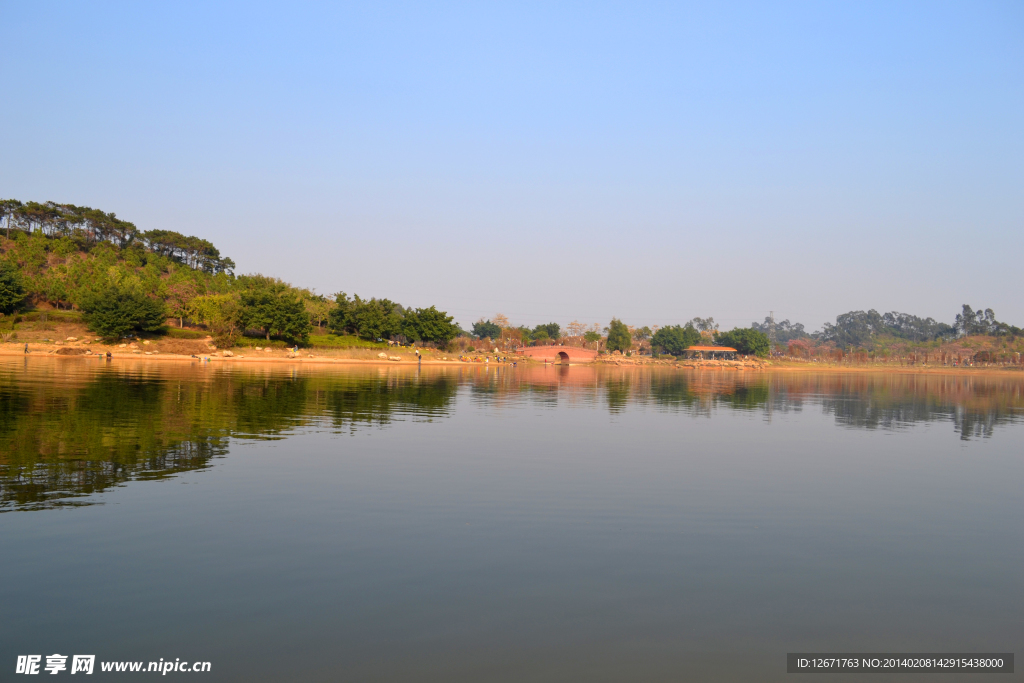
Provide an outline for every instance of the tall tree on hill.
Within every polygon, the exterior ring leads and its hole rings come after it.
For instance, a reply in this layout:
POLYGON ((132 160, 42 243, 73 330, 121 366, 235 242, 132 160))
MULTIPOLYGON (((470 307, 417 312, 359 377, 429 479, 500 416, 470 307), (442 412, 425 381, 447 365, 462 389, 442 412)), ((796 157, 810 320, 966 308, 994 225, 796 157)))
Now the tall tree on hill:
POLYGON ((961 313, 956 315, 954 326, 960 336, 981 335, 987 334, 998 324, 995 318, 994 311, 990 308, 983 310, 974 311, 969 305, 963 304, 961 313))
POLYGON ((11 236, 11 230, 16 220, 19 210, 22 206, 22 202, 15 199, 8 199, 4 200, 0 200, 0 219, 3 219, 6 227, 6 236, 9 240, 11 236))
POLYGON ((821 333, 817 335, 824 341, 833 342, 840 347, 855 347, 870 348, 886 337, 912 341, 926 341, 949 336, 954 333, 954 328, 944 323, 940 323, 931 318, 921 318, 908 314, 892 311, 883 315, 872 309, 867 311, 853 311, 837 316, 835 324, 825 323, 821 333))
POLYGON ((687 323, 687 326, 691 326, 701 333, 714 332, 718 330, 718 325, 710 315, 708 318, 703 318, 695 317, 687 323))
MULTIPOLYGON (((805 331, 805 326, 801 323, 792 323, 787 319, 775 322, 776 335, 777 341, 781 344, 785 344, 792 340, 810 338, 810 334, 805 331)), ((771 318, 766 316, 763 323, 752 322, 749 328, 757 330, 767 335, 771 327, 771 318)))

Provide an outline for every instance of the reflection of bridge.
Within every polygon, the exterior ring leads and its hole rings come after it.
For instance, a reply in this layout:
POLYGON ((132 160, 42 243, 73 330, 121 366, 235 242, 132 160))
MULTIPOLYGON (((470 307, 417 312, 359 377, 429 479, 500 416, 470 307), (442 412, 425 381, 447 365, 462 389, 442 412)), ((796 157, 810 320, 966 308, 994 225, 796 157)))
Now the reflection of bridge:
POLYGON ((538 360, 554 363, 586 363, 594 361, 598 355, 596 350, 590 350, 577 347, 547 345, 549 346, 539 346, 523 347, 518 350, 519 354, 538 360))

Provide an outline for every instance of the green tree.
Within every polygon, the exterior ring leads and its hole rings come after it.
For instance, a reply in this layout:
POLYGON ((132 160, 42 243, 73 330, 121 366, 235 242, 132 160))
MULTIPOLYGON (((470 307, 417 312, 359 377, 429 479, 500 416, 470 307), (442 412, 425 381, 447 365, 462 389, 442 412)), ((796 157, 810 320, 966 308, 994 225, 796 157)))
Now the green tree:
POLYGON ((0 313, 8 314, 14 312, 21 306, 26 294, 22 279, 16 269, 6 262, 0 262, 0 313))
POLYGON ((719 334, 716 338, 716 343, 725 346, 736 348, 739 353, 747 355, 755 355, 761 357, 767 356, 770 350, 770 343, 766 334, 752 328, 738 328, 719 334))
POLYGON ((132 332, 157 332, 163 325, 166 318, 166 309, 163 302, 145 295, 139 291, 111 286, 86 298, 82 305, 84 319, 93 331, 108 339, 120 338, 132 332))
POLYGON ((336 305, 326 297, 308 292, 303 292, 303 303, 307 312, 310 316, 311 322, 315 323, 318 329, 322 327, 323 323, 328 319, 330 313, 336 305))
POLYGON ((398 304, 387 299, 378 299, 362 300, 356 295, 351 315, 356 332, 361 338, 368 340, 387 340, 403 334, 402 326, 404 309, 398 304))
POLYGON ((617 350, 623 353, 632 347, 632 337, 627 326, 619 319, 613 318, 608 329, 608 334, 606 347, 609 352, 617 350))
POLYGON ((19 215, 19 210, 23 207, 22 202, 14 199, 8 199, 6 200, 0 200, 0 218, 4 223, 6 227, 6 235, 9 240, 11 236, 11 229, 14 225, 19 215))
POLYGON ((233 294, 215 294, 196 297, 191 301, 188 313, 190 317, 207 326, 215 340, 216 345, 222 348, 231 348, 241 335, 241 308, 238 296, 233 294))
POLYGON ((442 311, 438 311, 435 306, 423 309, 407 310, 403 322, 403 333, 409 339, 446 345, 460 333, 459 325, 453 324, 453 317, 442 311))
POLYGON ((366 340, 387 340, 407 333, 418 334, 414 321, 405 322, 405 309, 400 305, 387 299, 373 299, 365 300, 356 295, 351 299, 342 291, 336 295, 335 306, 328 316, 328 328, 336 334, 355 334, 366 340))
POLYGON ((718 329, 718 325, 710 315, 708 318, 703 318, 696 317, 687 323, 687 326, 691 326, 700 332, 713 332, 718 329))
POLYGON ((332 333, 340 335, 355 333, 354 322, 352 318, 353 300, 349 299, 348 295, 344 292, 340 292, 335 295, 335 305, 329 312, 327 318, 327 327, 332 333))
POLYGON ((195 282, 186 279, 177 282, 167 287, 167 302, 169 311, 172 316, 179 319, 179 328, 183 326, 183 318, 186 316, 192 302, 199 294, 199 289, 195 282))
POLYGON ((956 315, 954 328, 959 335, 965 336, 990 334, 999 327, 1000 323, 995 319, 993 308, 974 310, 969 305, 963 304, 961 313, 956 315))
POLYGON ((287 285, 278 281, 253 279, 250 283, 250 287, 241 292, 239 298, 241 309, 240 320, 244 328, 261 330, 269 341, 272 334, 285 337, 298 342, 306 342, 312 326, 309 317, 299 296, 287 285))
POLYGON ((531 330, 525 326, 522 325, 516 328, 509 327, 502 330, 501 338, 503 343, 506 347, 510 345, 517 346, 523 346, 528 345, 534 342, 536 338, 531 330))
POLYGON ((545 338, 552 340, 558 340, 560 337, 560 324, 552 322, 545 324, 537 325, 532 332, 534 339, 541 339, 540 335, 543 331, 545 338))
POLYGON ((674 356, 679 356, 689 347, 701 343, 701 334, 693 325, 689 324, 685 326, 676 325, 663 327, 653 334, 651 341, 652 347, 662 353, 667 353, 674 356))
POLYGON ((587 330, 583 335, 585 343, 589 344, 599 342, 602 338, 600 334, 593 330, 587 330))
MULTIPOLYGON (((853 311, 837 316, 835 325, 826 322, 820 335, 820 340, 833 342, 840 347, 856 347, 873 348, 888 337, 913 341, 922 341, 951 336, 961 330, 962 316, 957 315, 957 328, 938 322, 931 318, 922 318, 909 314, 894 311, 882 314, 872 309, 867 311, 853 311)), ((976 320, 976 316, 969 306, 964 306, 964 314, 970 313, 971 319, 976 320)), ((989 320, 994 320, 994 314, 989 310, 989 320)))
POLYGON ((472 334, 480 339, 487 338, 494 340, 499 339, 501 335, 501 327, 490 320, 485 321, 482 319, 472 325, 472 334))

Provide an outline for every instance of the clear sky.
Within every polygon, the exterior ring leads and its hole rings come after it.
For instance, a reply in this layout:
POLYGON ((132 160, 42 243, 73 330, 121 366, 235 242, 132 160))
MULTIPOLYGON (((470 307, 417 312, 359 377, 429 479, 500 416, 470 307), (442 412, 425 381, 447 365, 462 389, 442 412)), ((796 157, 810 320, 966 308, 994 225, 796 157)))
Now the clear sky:
POLYGON ((994 308, 1000 320, 1024 325, 1024 2, 1000 2, 502 3, 82 3, 0 0, 0 197, 82 204, 114 212, 144 229, 163 228, 206 237, 237 262, 239 272, 262 272, 329 294, 338 290, 445 309, 464 325, 502 311, 516 324, 603 322, 615 316, 636 325, 671 324, 710 314, 726 328, 762 319, 770 311, 815 330, 841 312, 858 309, 899 310, 950 322, 961 304, 994 308))

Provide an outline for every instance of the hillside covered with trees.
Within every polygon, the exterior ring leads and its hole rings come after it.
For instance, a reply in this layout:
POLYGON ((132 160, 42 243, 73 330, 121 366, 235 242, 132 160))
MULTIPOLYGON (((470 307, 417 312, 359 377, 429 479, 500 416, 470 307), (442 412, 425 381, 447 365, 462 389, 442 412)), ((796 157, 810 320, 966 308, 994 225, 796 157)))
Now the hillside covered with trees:
POLYGON ((78 312, 93 331, 109 340, 132 334, 161 332, 172 318, 178 326, 201 325, 213 334, 219 345, 230 346, 246 335, 260 335, 269 341, 272 337, 294 343, 306 343, 314 332, 333 332, 373 341, 393 339, 445 344, 461 332, 450 316, 434 307, 414 310, 384 299, 349 299, 343 292, 332 299, 264 275, 234 275, 235 263, 206 239, 166 230, 140 231, 134 224, 97 209, 66 204, 0 200, 0 313, 7 315, 34 307, 78 312))

